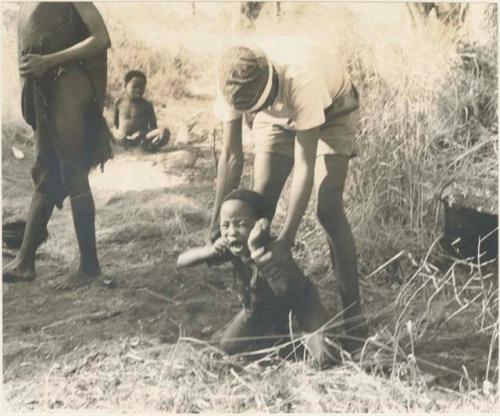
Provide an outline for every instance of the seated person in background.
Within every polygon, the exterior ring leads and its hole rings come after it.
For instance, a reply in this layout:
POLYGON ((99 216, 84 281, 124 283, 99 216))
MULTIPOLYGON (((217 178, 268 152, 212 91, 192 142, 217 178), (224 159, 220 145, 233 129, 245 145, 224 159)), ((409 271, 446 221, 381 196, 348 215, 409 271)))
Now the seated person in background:
POLYGON ((328 315, 321 303, 317 290, 309 279, 305 277, 291 256, 281 265, 279 270, 268 270, 260 261, 267 251, 268 246, 272 239, 269 235, 269 220, 272 215, 272 206, 261 194, 248 190, 234 190, 225 197, 220 213, 220 225, 221 237, 213 243, 186 251, 179 256, 177 263, 178 267, 194 266, 202 263, 217 264, 227 261, 233 262, 235 285, 243 307, 226 329, 220 343, 222 349, 229 354, 260 350, 285 341, 290 336, 289 317, 290 311, 297 322, 300 330, 308 334, 305 345, 314 367, 323 368, 332 362, 332 356, 321 329, 328 321, 328 315))
POLYGON ((153 152, 168 143, 170 136, 170 130, 158 128, 154 108, 151 102, 143 98, 147 81, 146 76, 143 72, 136 70, 131 70, 125 75, 124 84, 124 92, 120 98, 115 102, 114 109, 114 135, 115 139, 125 146, 141 146, 144 150, 153 152))

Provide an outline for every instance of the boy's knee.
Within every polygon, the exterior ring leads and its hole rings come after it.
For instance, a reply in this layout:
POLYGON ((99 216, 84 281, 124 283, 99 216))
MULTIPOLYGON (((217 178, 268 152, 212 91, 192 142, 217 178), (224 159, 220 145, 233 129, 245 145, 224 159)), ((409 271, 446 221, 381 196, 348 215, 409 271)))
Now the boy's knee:
POLYGON ((243 351, 244 349, 242 342, 237 341, 226 338, 221 339, 221 340, 219 344, 220 349, 224 351, 225 353, 229 355, 233 355, 243 351))
POLYGON ((79 161, 72 161, 74 162, 63 163, 61 168, 62 176, 62 183, 64 187, 67 191, 70 196, 74 196, 86 192, 90 190, 88 179, 88 170, 83 162, 79 161))
POLYGON ((161 130, 161 140, 164 145, 168 144, 170 140, 171 136, 171 132, 168 128, 164 128, 162 129, 161 130))
POLYGON ((342 194, 341 192, 332 192, 330 195, 318 198, 316 209, 316 213, 318 220, 322 227, 329 231, 334 232, 338 226, 345 217, 343 205, 342 194))
POLYGON ((161 147, 167 145, 170 139, 170 130, 166 128, 158 129, 152 130, 146 134, 142 141, 142 146, 143 150, 153 152, 157 150, 161 147))

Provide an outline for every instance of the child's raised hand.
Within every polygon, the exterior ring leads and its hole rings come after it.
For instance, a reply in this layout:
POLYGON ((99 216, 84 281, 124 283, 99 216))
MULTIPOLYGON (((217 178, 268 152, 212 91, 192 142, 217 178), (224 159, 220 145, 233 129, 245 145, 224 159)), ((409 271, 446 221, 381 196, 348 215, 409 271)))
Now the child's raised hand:
POLYGON ((227 249, 227 239, 223 237, 219 237, 213 244, 213 250, 214 254, 219 255, 221 255, 225 253, 227 249))
POLYGON ((255 224, 249 235, 248 242, 248 246, 251 253, 252 253, 261 248, 264 244, 269 235, 270 224, 268 219, 264 218, 260 218, 255 224))

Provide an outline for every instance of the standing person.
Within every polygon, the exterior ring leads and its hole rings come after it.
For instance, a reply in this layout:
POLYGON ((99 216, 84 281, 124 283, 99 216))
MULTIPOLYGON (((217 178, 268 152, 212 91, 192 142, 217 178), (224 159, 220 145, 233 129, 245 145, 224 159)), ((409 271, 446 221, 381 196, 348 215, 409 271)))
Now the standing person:
POLYGON ((267 40, 260 47, 254 44, 229 47, 223 54, 219 65, 217 82, 218 92, 214 108, 216 117, 223 121, 223 145, 218 169, 214 212, 211 223, 212 239, 216 237, 219 212, 225 195, 239 185, 244 161, 242 147, 242 114, 255 115, 252 130, 255 148, 253 189, 272 201, 274 212, 286 179, 294 168, 285 222, 277 239, 270 247, 267 260, 276 265, 285 262, 311 195, 314 181, 317 202, 316 211, 318 219, 326 234, 344 312, 344 349, 353 352, 360 349, 367 335, 361 309, 355 244, 343 205, 343 191, 350 158, 355 155, 354 138, 358 121, 358 95, 337 55, 316 42, 301 38, 275 38, 267 40))
POLYGON ((20 12, 18 28, 19 69, 22 80, 22 107, 23 117, 34 130, 37 147, 36 159, 32 172, 35 188, 29 209, 26 229, 21 247, 15 259, 3 268, 3 282, 32 281, 35 277, 35 254, 55 206, 61 208, 64 199, 69 196, 76 235, 80 253, 80 265, 78 270, 62 277, 56 285, 62 289, 70 289, 99 280, 105 284, 111 284, 111 280, 103 278, 97 256, 95 233, 95 207, 88 179, 89 169, 102 164, 111 156, 110 135, 102 116, 107 74, 107 50, 111 43, 104 21, 93 3, 33 2, 23 4, 20 12))

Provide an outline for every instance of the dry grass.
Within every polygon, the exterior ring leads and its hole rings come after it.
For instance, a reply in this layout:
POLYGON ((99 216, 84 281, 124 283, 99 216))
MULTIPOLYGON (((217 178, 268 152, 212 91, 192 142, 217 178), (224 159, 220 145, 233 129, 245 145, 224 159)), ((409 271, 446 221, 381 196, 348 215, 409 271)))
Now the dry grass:
MULTIPOLYGON (((303 363, 284 362, 270 356, 265 366, 224 356, 214 347, 194 339, 181 337, 175 345, 158 344, 156 340, 139 337, 130 339, 122 339, 78 349, 61 360, 53 360, 44 365, 28 380, 22 383, 7 384, 3 392, 11 410, 88 409, 114 410, 118 408, 130 412, 158 411, 198 413, 215 411, 232 413, 249 411, 268 412, 377 412, 438 411, 449 412, 458 411, 491 412, 497 409, 497 398, 493 385, 488 382, 478 384, 464 375, 464 386, 461 392, 443 388, 428 388, 429 381, 421 371, 413 354, 398 357, 388 375, 375 365, 368 369, 347 360, 343 366, 321 372, 313 371, 303 363)), ((371 342, 379 346, 382 344, 374 338, 371 342)))
POLYGON ((183 337, 176 345, 159 345, 146 339, 124 339, 79 350, 65 357, 64 361, 55 360, 42 367, 29 381, 5 386, 4 395, 12 410, 29 409, 47 410, 52 409, 125 409, 129 412, 146 411, 191 412, 242 412, 246 411, 273 412, 353 412, 459 411, 492 412, 497 407, 497 398, 490 384, 477 385, 471 382, 463 391, 455 391, 444 388, 428 390, 425 378, 417 366, 413 356, 408 355, 406 361, 398 361, 392 375, 388 377, 375 370, 367 371, 352 362, 328 371, 315 372, 302 363, 286 363, 270 359, 265 367, 225 357, 216 349, 204 343, 183 337))

